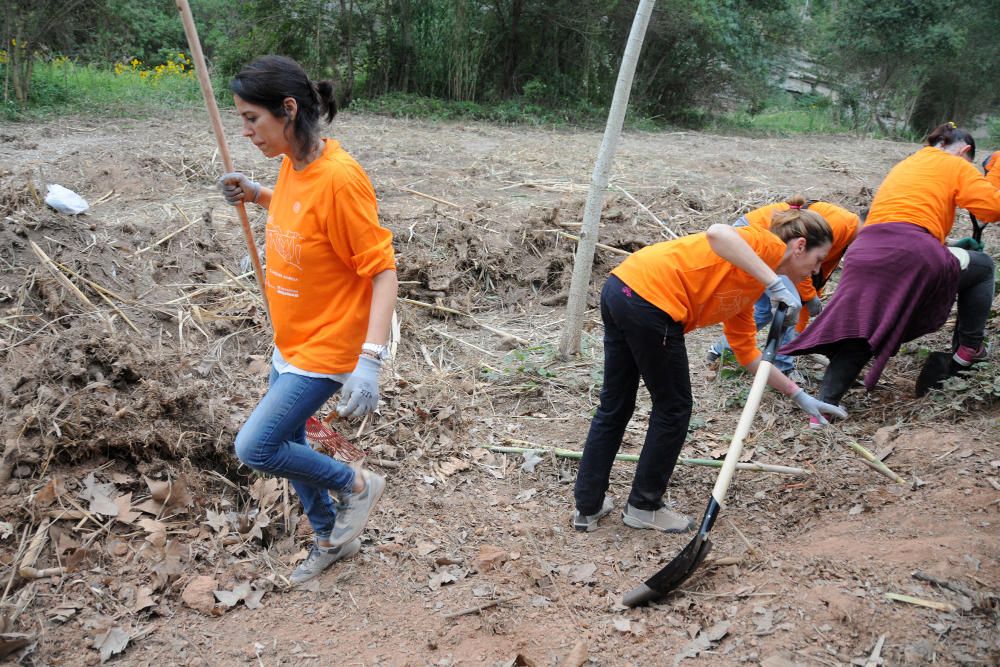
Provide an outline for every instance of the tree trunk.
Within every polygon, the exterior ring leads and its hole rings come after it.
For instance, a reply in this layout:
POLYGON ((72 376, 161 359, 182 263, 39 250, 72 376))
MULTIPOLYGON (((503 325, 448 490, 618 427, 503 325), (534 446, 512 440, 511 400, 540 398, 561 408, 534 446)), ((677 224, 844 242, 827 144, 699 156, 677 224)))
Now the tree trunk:
POLYGON ((342 20, 344 21, 343 40, 343 47, 346 58, 346 67, 347 71, 341 94, 341 100, 340 104, 344 107, 349 106, 353 98, 354 74, 353 49, 351 35, 351 29, 353 21, 353 0, 350 0, 350 4, 345 4, 345 0, 340 0, 340 8, 342 20))
POLYGON ((521 16, 523 12, 523 0, 512 0, 509 24, 509 29, 506 36, 506 46, 503 67, 503 71, 501 87, 501 94, 502 98, 508 98, 516 92, 516 78, 519 61, 520 41, 519 29, 521 16))
POLYGON ((559 347, 560 355, 565 358, 579 353, 582 328, 599 229, 601 211, 613 160, 622 129, 636 65, 655 0, 640 0, 631 29, 621 64, 604 134, 593 173, 591 184, 586 202, 582 228, 575 257, 565 323, 559 347))

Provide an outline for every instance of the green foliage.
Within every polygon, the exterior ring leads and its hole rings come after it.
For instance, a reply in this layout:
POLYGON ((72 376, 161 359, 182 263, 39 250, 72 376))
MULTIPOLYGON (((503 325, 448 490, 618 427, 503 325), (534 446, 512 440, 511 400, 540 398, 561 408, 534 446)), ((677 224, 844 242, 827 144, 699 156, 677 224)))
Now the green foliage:
MULTIPOLYGON (((164 66, 159 73, 154 69, 118 67, 119 71, 94 65, 81 65, 62 57, 49 60, 37 60, 32 70, 32 82, 29 100, 31 112, 35 114, 61 113, 100 113, 118 116, 134 117, 172 108, 192 106, 202 100, 197 80, 174 70, 169 74, 164 66)), ((25 111, 15 105, 8 110, 8 117, 14 117, 25 111)))
MULTIPOLYGON (((994 0, 968 0, 959 6, 940 0, 659 0, 650 23, 631 91, 629 124, 649 130, 665 123, 771 133, 866 131, 888 136, 919 132, 948 118, 959 122, 1000 104, 1000 89, 987 83, 1000 80, 1000 51, 991 48, 1000 29, 994 0), (836 90, 836 103, 821 95, 775 99, 774 75, 802 59, 820 60, 836 90)), ((505 122, 604 124, 636 5, 615 0, 334 0, 244 0, 236 5, 220 0, 191 0, 192 9, 220 97, 227 98, 225 81, 251 59, 269 52, 299 59, 313 78, 333 80, 344 106, 361 97, 358 107, 385 113, 447 119, 468 118, 505 122)), ((169 54, 189 50, 173 0, 8 0, 0 40, 10 53, 0 69, 6 81, 3 109, 74 101, 81 95, 47 74, 36 78, 31 70, 38 58, 48 62, 61 53, 80 66, 107 70, 134 59, 160 64, 169 54), (28 89, 37 82, 43 88, 32 95, 28 89)))
POLYGON ((989 144, 995 149, 1000 149, 1000 116, 995 116, 990 118, 987 124, 987 127, 989 135, 989 144))
MULTIPOLYGON (((570 125, 600 127, 606 120, 606 110, 582 103, 574 107, 566 106, 550 107, 520 99, 481 103, 466 101, 450 101, 432 97, 401 93, 390 93, 371 99, 355 99, 350 106, 351 110, 405 118, 422 118, 439 121, 480 120, 502 124, 520 124, 554 126, 570 125)), ((646 130, 658 129, 658 125, 653 119, 631 113, 626 120, 626 126, 633 129, 646 130)))
POLYGON ((1000 32, 1000 15, 996 11, 995 0, 969 0, 958 5, 947 0, 841 0, 818 3, 814 23, 820 47, 816 52, 838 87, 842 104, 863 130, 879 129, 888 134, 906 134, 908 129, 920 136, 947 119, 962 122, 1000 102, 997 87, 985 84, 1000 79, 1000 54, 990 46, 1000 32))

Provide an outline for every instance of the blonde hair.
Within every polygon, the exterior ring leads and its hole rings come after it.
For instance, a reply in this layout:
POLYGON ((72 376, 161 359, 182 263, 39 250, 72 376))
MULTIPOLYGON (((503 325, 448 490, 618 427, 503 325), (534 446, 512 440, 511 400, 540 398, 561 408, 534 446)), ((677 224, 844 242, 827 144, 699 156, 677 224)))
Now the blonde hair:
POLYGON ((818 213, 808 210, 805 198, 797 194, 787 200, 788 210, 775 212, 772 217, 770 231, 787 243, 797 238, 804 238, 806 242, 806 251, 818 246, 832 243, 833 239, 832 231, 826 220, 818 213))

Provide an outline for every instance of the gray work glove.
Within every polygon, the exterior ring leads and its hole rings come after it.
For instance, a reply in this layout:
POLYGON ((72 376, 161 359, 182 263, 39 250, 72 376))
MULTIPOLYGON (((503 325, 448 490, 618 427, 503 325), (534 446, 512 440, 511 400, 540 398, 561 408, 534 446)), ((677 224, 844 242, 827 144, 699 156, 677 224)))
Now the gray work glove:
POLYGON ((218 185, 227 203, 233 206, 235 206, 242 202, 252 203, 256 203, 260 193, 261 187, 260 183, 251 180, 244 174, 240 172, 231 172, 222 175, 218 181, 218 185))
POLYGON ((765 292, 773 303, 778 302, 787 304, 786 322, 793 322, 797 320, 798 312, 802 306, 801 300, 790 280, 783 276, 779 275, 776 279, 766 287, 765 292))
POLYGON ((803 410, 810 415, 817 418, 823 424, 828 424, 827 420, 822 413, 830 414, 842 419, 847 418, 847 413, 843 408, 820 401, 809 394, 800 388, 791 397, 794 402, 803 410))
POLYGON ((807 301, 805 305, 808 310, 810 317, 813 318, 817 316, 822 312, 823 308, 823 304, 818 296, 815 296, 808 301, 807 301))
POLYGON ((355 368, 341 389, 341 397, 336 409, 341 417, 361 417, 373 411, 377 406, 379 397, 378 386, 378 378, 381 365, 380 361, 366 355, 361 355, 355 368))

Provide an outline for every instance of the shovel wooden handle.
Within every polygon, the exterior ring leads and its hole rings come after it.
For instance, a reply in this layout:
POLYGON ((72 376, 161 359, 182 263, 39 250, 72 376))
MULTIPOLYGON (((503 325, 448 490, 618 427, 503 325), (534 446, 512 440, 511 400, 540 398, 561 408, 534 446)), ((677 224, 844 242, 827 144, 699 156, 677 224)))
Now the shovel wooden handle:
POLYGON ((711 495, 724 507, 724 500, 742 452, 743 444, 755 417, 770 375, 774 357, 781 339, 786 313, 786 304, 779 304, 770 328, 763 358, 758 367, 746 403, 742 412, 735 432, 711 495))
MULTIPOLYGON (((175 0, 180 14, 195 68, 226 173, 235 171, 225 137, 220 115, 190 7, 187 0, 175 0)), ((265 312, 270 322, 270 313, 265 292, 263 271, 245 207, 241 201, 236 207, 244 233, 249 254, 263 301, 265 312)))

